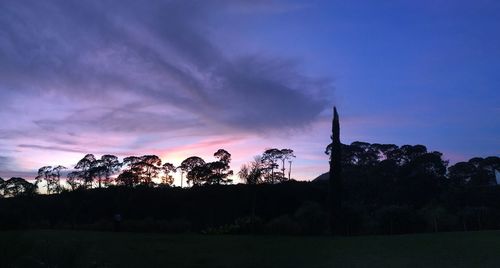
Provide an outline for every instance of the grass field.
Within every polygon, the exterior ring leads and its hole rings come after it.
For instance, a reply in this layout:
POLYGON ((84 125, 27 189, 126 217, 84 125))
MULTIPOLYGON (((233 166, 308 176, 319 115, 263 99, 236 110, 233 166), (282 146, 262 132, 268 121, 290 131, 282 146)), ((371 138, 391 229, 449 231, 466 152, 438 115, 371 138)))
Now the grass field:
POLYGON ((0 232, 0 267, 359 267, 500 267, 500 231, 406 235, 394 236, 336 237, 301 237, 186 235, 113 233, 68 231, 17 231, 15 232, 0 232))

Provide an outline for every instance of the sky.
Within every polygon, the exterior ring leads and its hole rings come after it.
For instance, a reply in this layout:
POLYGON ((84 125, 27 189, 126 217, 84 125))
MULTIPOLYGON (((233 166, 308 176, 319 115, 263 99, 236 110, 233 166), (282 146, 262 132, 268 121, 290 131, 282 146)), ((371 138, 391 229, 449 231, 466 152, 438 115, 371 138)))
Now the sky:
POLYGON ((301 180, 312 179, 328 170, 328 158, 323 151, 329 140, 333 104, 337 106, 341 119, 341 138, 344 143, 360 140, 374 143, 419 144, 444 153, 444 158, 453 162, 466 160, 475 156, 500 156, 500 33, 500 3, 496 1, 343 1, 215 0, 211 1, 167 0, 136 1, 128 0, 23 0, 1 0, 0 5, 0 176, 6 178, 14 176, 32 178, 40 166, 61 165, 71 167, 86 154, 115 154, 121 158, 133 155, 157 154, 165 161, 178 165, 185 158, 196 155, 212 162, 214 152, 221 147, 232 154, 232 167, 235 171, 268 148, 292 148, 297 156, 292 167, 292 177, 301 180))

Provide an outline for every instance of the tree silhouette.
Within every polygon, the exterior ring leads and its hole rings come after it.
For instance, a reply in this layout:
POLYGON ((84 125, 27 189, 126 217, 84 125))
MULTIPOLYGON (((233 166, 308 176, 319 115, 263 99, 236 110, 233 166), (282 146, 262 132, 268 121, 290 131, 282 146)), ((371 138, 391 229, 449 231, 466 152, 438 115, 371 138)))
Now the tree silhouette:
POLYGON ((122 182, 124 185, 131 186, 135 186, 135 185, 140 183, 140 178, 142 174, 142 170, 138 164, 141 160, 141 158, 136 156, 130 156, 123 159, 123 165, 126 166, 125 170, 118 176, 118 180, 122 182))
POLYGON ((8 197, 13 197, 25 195, 32 195, 36 193, 36 189, 37 189, 36 185, 30 183, 24 179, 18 177, 14 177, 4 182, 3 188, 4 190, 4 195, 8 197))
POLYGON ((191 156, 184 160, 179 167, 181 170, 187 174, 186 176, 188 184, 193 183, 194 185, 198 185, 202 183, 198 180, 197 176, 201 175, 207 171, 200 168, 196 168, 198 169, 194 171, 196 172, 191 172, 197 167, 203 166, 205 165, 205 161, 201 158, 196 156, 191 156))
POLYGON ((4 181, 4 179, 0 177, 0 197, 4 197, 5 179, 4 181))
POLYGON ((229 183, 233 181, 227 177, 233 175, 233 171, 231 170, 229 165, 231 161, 231 154, 224 149, 220 149, 214 153, 214 157, 218 158, 218 161, 207 163, 207 169, 210 170, 211 174, 205 183, 208 184, 217 184, 217 185, 229 183))
POLYGON ((61 171, 68 168, 65 167, 60 165, 57 166, 52 169, 52 171, 51 186, 53 192, 60 193, 62 190, 61 184, 60 183, 61 171))
POLYGON ((238 176, 247 184, 258 184, 263 182, 263 168, 260 156, 256 156, 253 161, 250 162, 242 165, 239 172, 238 171, 238 176))
POLYGON ((95 168, 96 166, 96 159, 94 155, 92 154, 87 154, 76 164, 75 169, 78 170, 76 174, 75 178, 79 178, 82 182, 82 186, 85 188, 88 188, 92 186, 93 178, 94 178, 97 171, 95 168))
POLYGON ((273 149, 266 149, 261 158, 261 161, 264 167, 264 169, 263 170, 267 172, 266 181, 269 183, 273 184, 276 182, 276 178, 275 174, 274 169, 278 167, 277 161, 281 158, 281 150, 280 150, 276 148, 271 148, 273 149))
POLYGON ((423 154, 427 153, 427 149, 426 146, 422 145, 404 145, 400 147, 401 152, 401 157, 400 164, 403 165, 407 164, 423 154))
MULTIPOLYGON (((162 169, 161 163, 162 163, 161 159, 155 155, 143 155, 145 156, 138 157, 134 156, 128 157, 124 159, 124 164, 128 167, 127 171, 132 173, 135 175, 132 177, 138 177, 139 183, 144 185, 151 186, 154 178, 158 177, 159 173, 162 169)), ((127 177, 132 178, 128 174, 127 177)))
POLYGON ((336 107, 333 108, 334 117, 332 123, 332 134, 331 139, 332 139, 330 155, 329 187, 329 191, 328 194, 330 211, 329 212, 330 217, 329 220, 331 231, 335 231, 337 223, 340 219, 340 212, 342 205, 342 155, 340 137, 340 129, 339 116, 337 112, 336 107))
POLYGON ((120 185, 126 186, 128 187, 132 187, 138 184, 139 184, 139 175, 138 177, 137 173, 133 172, 130 170, 125 170, 117 177, 116 182, 120 185))
POLYGON ((273 184, 277 182, 281 182, 287 180, 286 173, 286 169, 285 165, 286 161, 289 161, 289 166, 290 166, 288 174, 288 179, 290 179, 291 173, 291 167, 292 159, 296 157, 292 149, 282 149, 272 148, 270 149, 266 149, 262 156, 260 160, 262 165, 262 171, 266 174, 265 179, 267 183, 273 184), (281 161, 282 167, 280 172, 275 172, 274 169, 279 167, 278 162, 281 161))
POLYGON ((119 161, 117 156, 111 155, 104 155, 101 157, 101 161, 105 180, 104 183, 108 187, 111 183, 111 176, 119 171, 122 165, 119 161))
POLYGON ((67 174, 67 179, 66 181, 70 186, 73 191, 77 189, 80 185, 81 176, 81 172, 79 171, 72 171, 67 174))
POLYGON ((164 163, 162 167, 164 174, 164 175, 162 178, 162 183, 169 186, 173 184, 174 180, 173 176, 169 174, 177 172, 176 171, 176 167, 172 164, 167 162, 168 163, 164 163))
POLYGON ((44 167, 39 168, 37 177, 35 177, 35 184, 38 185, 43 179, 46 182, 47 194, 50 194, 51 192, 51 179, 53 175, 52 170, 52 166, 44 166, 44 167))
POLYGON ((247 184, 256 184, 250 179, 251 177, 251 168, 250 164, 242 164, 241 168, 240 166, 240 171, 237 172, 238 177, 242 180, 247 184))
POLYGON ((213 174, 211 169, 210 164, 205 164, 195 166, 188 172, 187 173, 187 179, 188 183, 190 183, 194 186, 200 186, 208 182, 213 174))
POLYGON ((62 170, 67 168, 65 167, 60 165, 55 167, 50 166, 46 166, 42 167, 38 170, 38 174, 35 178, 35 184, 38 185, 43 179, 46 183, 46 188, 47 194, 56 193, 57 193, 61 192, 62 188, 60 184, 61 169, 62 170))
POLYGON ((282 149, 280 150, 281 154, 279 157, 279 158, 282 162, 282 170, 283 176, 285 173, 285 162, 288 161, 289 161, 290 167, 289 165, 288 180, 290 180, 291 172, 291 163, 292 163, 291 159, 295 158, 294 151, 291 149, 282 149))
POLYGON ((220 149, 214 153, 214 157, 219 160, 218 161, 223 163, 227 165, 231 162, 231 154, 227 151, 223 149, 220 149))
POLYGON ((102 188, 102 183, 104 175, 105 169, 103 161, 99 159, 95 159, 97 160, 93 161, 89 170, 89 172, 91 179, 92 182, 96 181, 95 179, 97 179, 97 181, 98 188, 102 188))
POLYGON ((220 149, 214 153, 214 156, 218 161, 211 162, 207 163, 202 159, 198 157, 190 157, 183 161, 180 166, 181 170, 187 172, 187 176, 188 182, 196 186, 203 185, 215 185, 226 184, 233 181, 228 177, 234 174, 232 170, 231 171, 229 166, 231 159, 231 154, 224 149, 220 149))
POLYGON ((452 183, 456 185, 463 186, 479 186, 496 185, 495 170, 500 170, 500 157, 493 156, 485 158, 476 157, 472 158, 466 162, 459 162, 454 165, 449 167, 449 178, 452 183))
POLYGON ((141 179, 141 183, 145 185, 151 185, 153 182, 153 178, 157 177, 161 169, 162 160, 157 156, 155 155, 145 155, 141 157, 141 162, 137 163, 138 167, 143 171, 141 172, 143 176, 140 176, 141 179))

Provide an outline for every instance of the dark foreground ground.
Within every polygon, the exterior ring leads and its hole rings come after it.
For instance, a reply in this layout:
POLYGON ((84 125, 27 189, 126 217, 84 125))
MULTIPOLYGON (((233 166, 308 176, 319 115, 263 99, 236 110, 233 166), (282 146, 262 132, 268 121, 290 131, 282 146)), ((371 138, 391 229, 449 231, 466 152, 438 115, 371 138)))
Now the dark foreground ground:
POLYGON ((72 231, 14 231, 0 233, 0 267, 359 267, 500 267, 500 231, 406 235, 394 236, 336 237, 305 237, 186 235, 148 234, 116 233, 72 231))

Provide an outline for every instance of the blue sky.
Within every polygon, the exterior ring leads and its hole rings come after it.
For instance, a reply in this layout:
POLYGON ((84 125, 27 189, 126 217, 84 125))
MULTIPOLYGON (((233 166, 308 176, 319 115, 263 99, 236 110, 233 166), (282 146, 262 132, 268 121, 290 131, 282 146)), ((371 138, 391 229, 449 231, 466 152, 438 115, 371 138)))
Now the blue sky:
POLYGON ((375 142, 410 143, 420 143, 428 145, 433 149, 443 151, 454 161, 473 156, 498 155, 500 146, 498 135, 500 131, 500 79, 497 72, 500 58, 500 19, 497 15, 500 10, 500 4, 491 1, 317 1, 299 10, 278 16, 270 16, 250 30, 251 34, 271 45, 271 53, 285 52, 288 56, 301 55, 309 72, 326 75, 334 80, 333 99, 347 117, 363 118, 364 126, 358 125, 343 137, 348 140, 362 139, 375 142))
POLYGON ((71 166, 86 153, 104 154, 111 153, 121 157, 154 153, 175 164, 192 155, 199 155, 209 160, 218 148, 224 148, 233 154, 233 169, 238 170, 240 165, 269 147, 293 148, 297 155, 293 173, 297 179, 312 179, 327 169, 327 158, 322 151, 328 142, 332 105, 338 105, 342 121, 342 140, 347 143, 357 140, 382 143, 421 144, 442 152, 453 162, 477 156, 500 155, 500 77, 498 73, 500 65, 500 3, 493 1, 171 1, 156 0, 146 3, 131 1, 6 1, 0 4, 0 121, 0 176, 22 175, 29 178, 39 166, 60 164, 71 166))

